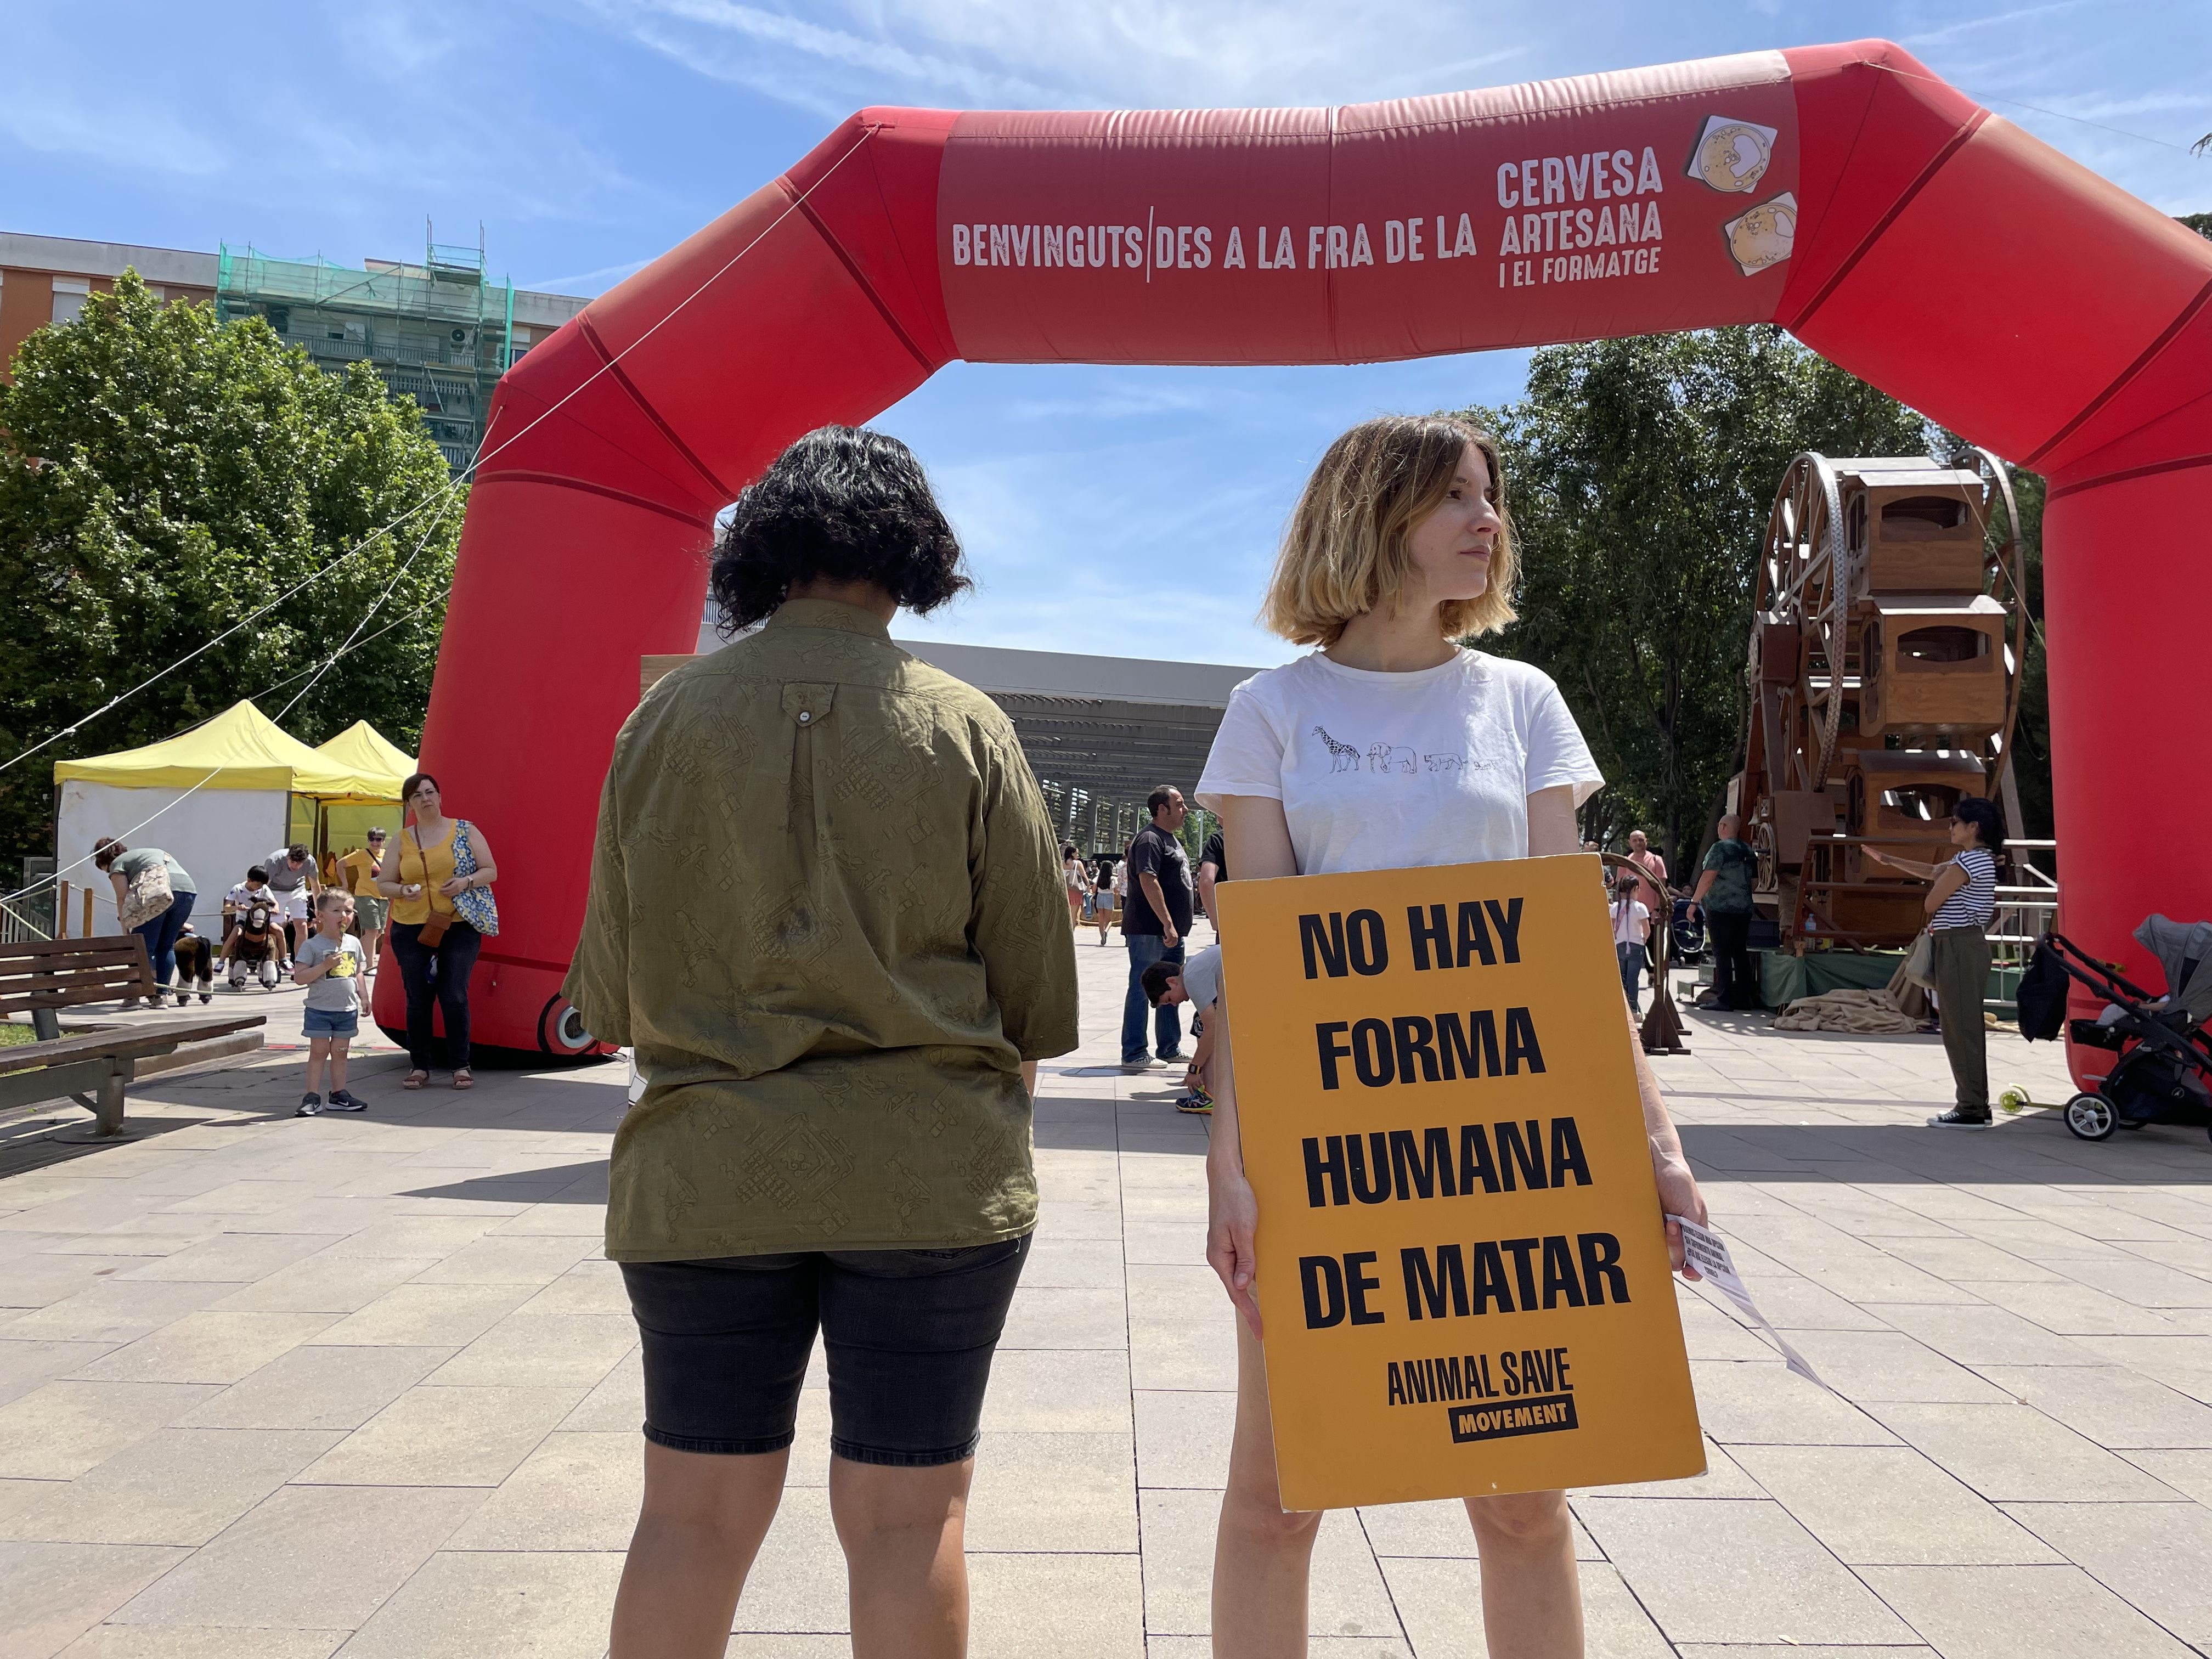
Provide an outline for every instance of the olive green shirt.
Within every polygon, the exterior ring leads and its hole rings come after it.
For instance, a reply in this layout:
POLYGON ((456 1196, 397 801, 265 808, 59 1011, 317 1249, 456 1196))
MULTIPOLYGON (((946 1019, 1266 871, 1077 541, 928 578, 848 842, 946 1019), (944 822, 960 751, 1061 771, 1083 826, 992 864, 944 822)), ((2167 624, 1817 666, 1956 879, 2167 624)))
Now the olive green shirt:
POLYGON ((649 1086, 619 1125, 612 1151, 607 1254, 617 1261, 682 1260, 798 1250, 955 1247, 1023 1235, 1036 1220, 1030 1107, 1019 1063, 1064 1054, 1077 1045, 1075 968, 1057 842, 1038 787, 1005 714, 979 691, 899 650, 874 615, 840 603, 793 600, 756 634, 675 671, 653 687, 619 733, 602 795, 586 918, 565 990, 595 1036, 634 1048, 649 1086))

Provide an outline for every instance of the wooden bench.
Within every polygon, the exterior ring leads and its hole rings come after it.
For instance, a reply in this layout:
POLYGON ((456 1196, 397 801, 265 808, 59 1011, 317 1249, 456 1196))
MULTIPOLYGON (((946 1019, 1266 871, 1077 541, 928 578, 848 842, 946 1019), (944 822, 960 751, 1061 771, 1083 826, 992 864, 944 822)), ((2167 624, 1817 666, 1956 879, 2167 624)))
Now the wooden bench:
POLYGON ((261 1015, 107 1029, 65 1037, 60 1033, 58 1010, 158 994, 143 938, 132 934, 0 944, 0 1016, 29 1012, 37 1041, 0 1048, 0 1112, 66 1098, 94 1114, 99 1138, 123 1134, 125 1086, 137 1076, 260 1046, 258 1031, 247 1040, 239 1035, 266 1023, 261 1015))

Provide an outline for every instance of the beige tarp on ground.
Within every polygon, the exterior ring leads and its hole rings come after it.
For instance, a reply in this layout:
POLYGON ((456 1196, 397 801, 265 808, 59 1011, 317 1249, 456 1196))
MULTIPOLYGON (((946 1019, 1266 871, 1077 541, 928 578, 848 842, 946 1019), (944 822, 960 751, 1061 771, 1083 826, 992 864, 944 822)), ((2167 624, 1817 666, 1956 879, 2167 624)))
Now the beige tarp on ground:
POLYGON ((1901 965, 1887 988, 1879 990, 1844 988, 1792 1001, 1774 1021, 1774 1030, 1790 1031, 1827 1031, 1865 1035, 1909 1034, 1917 1032, 1930 1015, 1930 1007, 1922 989, 1905 977, 1901 965))

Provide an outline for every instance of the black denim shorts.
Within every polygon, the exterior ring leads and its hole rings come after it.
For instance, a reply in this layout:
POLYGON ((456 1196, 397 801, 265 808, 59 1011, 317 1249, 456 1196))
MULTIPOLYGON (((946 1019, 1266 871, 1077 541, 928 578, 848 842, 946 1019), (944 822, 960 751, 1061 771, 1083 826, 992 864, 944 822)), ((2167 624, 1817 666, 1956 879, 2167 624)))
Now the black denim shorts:
POLYGON ((766 1454, 792 1444, 799 1397, 817 1328, 825 1344, 835 1454, 854 1462, 915 1468, 956 1462, 974 1455, 992 1359, 1030 1243, 1028 1236, 979 1246, 948 1249, 769 1255, 621 1266, 641 1338, 648 1440, 676 1450, 720 1455, 766 1454))

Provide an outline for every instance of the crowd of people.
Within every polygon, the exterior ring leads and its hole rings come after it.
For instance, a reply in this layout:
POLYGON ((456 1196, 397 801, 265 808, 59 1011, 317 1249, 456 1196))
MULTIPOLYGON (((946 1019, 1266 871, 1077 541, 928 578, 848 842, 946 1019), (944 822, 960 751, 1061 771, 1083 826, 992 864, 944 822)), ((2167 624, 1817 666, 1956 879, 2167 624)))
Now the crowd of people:
POLYGON ((348 1052, 386 951, 398 962, 404 983, 406 1042, 412 1066, 400 1086, 420 1091, 441 1059, 457 1091, 473 1087, 468 987, 483 939, 497 933, 495 859, 481 829, 466 820, 445 817, 438 781, 418 772, 402 785, 400 837, 372 825, 362 845, 319 864, 305 842, 287 843, 252 865, 223 896, 220 941, 200 938, 191 921, 198 884, 170 853, 104 836, 95 842, 91 860, 112 880, 120 925, 144 939, 156 990, 142 1006, 158 1009, 172 994, 181 1007, 196 991, 208 1003, 219 973, 237 990, 255 981, 270 991, 287 982, 305 988, 304 1025, 311 1052, 300 1115, 366 1109, 344 1087, 348 1052))
MULTIPOLYGON (((1030 1117, 1038 1065, 1077 1046, 1076 934, 1120 927, 1127 962, 1118 1053, 1125 1073, 1185 1065, 1182 1110, 1209 1114, 1206 1259, 1224 1287, 1239 1358, 1213 1569, 1214 1651, 1250 1656, 1305 1652, 1308 1578, 1320 1516, 1284 1510, 1277 1482, 1255 1279, 1259 1202, 1243 1170, 1230 1019, 1219 950, 1189 947, 1231 869, 1243 880, 1462 864, 1583 851, 1577 812, 1604 783, 1559 689, 1538 668, 1467 644, 1513 621, 1516 553, 1496 440, 1455 417, 1371 419, 1332 444, 1303 491, 1261 604, 1266 623, 1309 653, 1236 688, 1194 790, 1162 783, 1127 848, 1092 860, 1060 837, 1009 720, 987 696, 896 647, 888 625, 901 608, 927 614, 969 586, 959 546, 912 453, 878 432, 826 427, 794 442, 739 499, 722 534, 711 585, 731 646, 663 678, 622 728, 604 785, 584 921, 565 993, 596 1037, 631 1049, 641 1084, 612 1146, 606 1253, 619 1264, 642 1343, 644 1498, 613 1611, 611 1659, 718 1655, 783 1487, 817 1334, 828 1357, 830 1513, 847 1559, 855 1652, 957 1656, 967 1637, 963 1520, 994 1354, 1039 1219, 1030 1117), (1218 821, 1194 866, 1182 833, 1194 799, 1218 821), (1428 767, 1358 763, 1404 750, 1428 767)), ((365 1109, 345 1085, 365 985, 387 955, 404 977, 410 1090, 428 1083, 441 1035, 453 1087, 470 1088, 469 980, 496 919, 492 848, 422 773, 404 785, 401 828, 319 872, 304 845, 276 848, 225 896, 222 958, 306 987, 306 1115, 365 1109)), ((1634 1011, 1679 900, 1711 939, 1717 1006, 1758 1006, 1748 942, 1757 858, 1728 817, 1685 893, 1640 829, 1606 884, 1623 998, 1634 1011)), ((1583 1650, 1573 1528, 1563 1492, 1468 1498, 1490 1650, 1562 1657, 1583 1650)), ((104 841, 96 855, 167 986, 197 884, 167 853, 104 841)), ((1976 973, 1990 827, 1962 806, 1957 859, 1933 875, 1937 975, 1964 1009, 1976 973)), ((1684 1266, 1679 1216, 1703 1223, 1706 1210, 1648 1060, 1631 1046, 1671 1262, 1684 1266)), ((1964 1121, 1987 1112, 1986 1079, 1968 1084, 1979 1037, 1945 1019, 1964 1121)))

